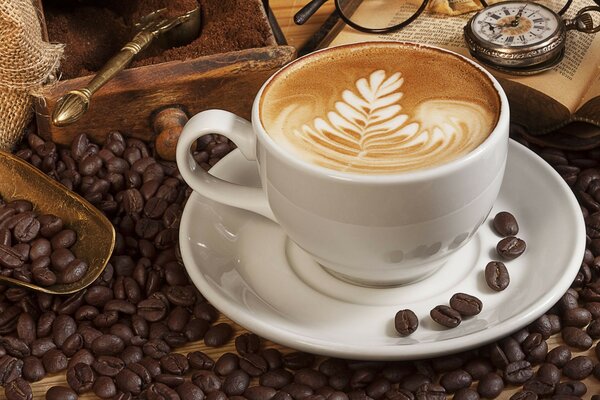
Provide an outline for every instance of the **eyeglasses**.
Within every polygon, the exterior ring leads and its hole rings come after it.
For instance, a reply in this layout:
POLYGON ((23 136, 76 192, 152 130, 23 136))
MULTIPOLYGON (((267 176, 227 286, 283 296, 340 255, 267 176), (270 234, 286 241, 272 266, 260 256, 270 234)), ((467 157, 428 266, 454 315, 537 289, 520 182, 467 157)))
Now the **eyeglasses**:
MULTIPOLYGON (((346 24, 359 31, 370 33, 390 33, 401 29, 407 26, 417 18, 424 10, 430 0, 334 0, 336 9, 339 16, 346 24)), ((301 25, 305 23, 327 0, 312 0, 294 15, 294 20, 296 24, 301 25)))

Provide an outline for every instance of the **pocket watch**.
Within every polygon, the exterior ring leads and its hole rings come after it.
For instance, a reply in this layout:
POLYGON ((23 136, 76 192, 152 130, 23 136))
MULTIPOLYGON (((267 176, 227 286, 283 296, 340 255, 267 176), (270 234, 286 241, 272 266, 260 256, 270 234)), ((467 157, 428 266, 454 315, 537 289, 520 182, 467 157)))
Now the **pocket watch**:
POLYGON ((567 7, 557 13, 543 5, 529 1, 511 0, 489 5, 474 15, 464 28, 464 36, 471 55, 487 66, 510 74, 527 75, 538 73, 556 66, 563 59, 566 42, 567 31, 573 29, 587 33, 594 33, 600 31, 600 25, 594 27, 594 21, 589 12, 594 11, 600 12, 600 6, 590 6, 582 8, 573 19, 563 19, 560 15, 567 7))

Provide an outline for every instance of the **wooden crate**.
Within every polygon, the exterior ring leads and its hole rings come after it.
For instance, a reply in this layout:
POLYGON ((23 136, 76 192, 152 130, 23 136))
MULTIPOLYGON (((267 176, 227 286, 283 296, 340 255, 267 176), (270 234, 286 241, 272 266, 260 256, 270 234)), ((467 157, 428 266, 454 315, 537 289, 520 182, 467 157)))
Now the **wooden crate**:
MULTIPOLYGON (((184 61, 173 61, 127 69, 118 74, 94 95, 89 110, 80 120, 66 127, 58 127, 52 124, 51 117, 58 98, 70 90, 81 88, 91 79, 92 75, 60 81, 46 88, 35 104, 36 118, 39 134, 45 138, 61 144, 69 144, 78 133, 86 132, 95 142, 102 143, 109 131, 117 130, 126 135, 150 141, 155 139, 153 118, 159 111, 169 107, 177 107, 190 116, 207 109, 218 108, 230 111, 249 119, 253 100, 260 87, 269 76, 295 57, 295 48, 284 45, 278 45, 271 29, 268 45, 264 47, 199 57, 184 61)), ((247 0, 261 2, 262 18, 268 19, 261 0, 247 0)))

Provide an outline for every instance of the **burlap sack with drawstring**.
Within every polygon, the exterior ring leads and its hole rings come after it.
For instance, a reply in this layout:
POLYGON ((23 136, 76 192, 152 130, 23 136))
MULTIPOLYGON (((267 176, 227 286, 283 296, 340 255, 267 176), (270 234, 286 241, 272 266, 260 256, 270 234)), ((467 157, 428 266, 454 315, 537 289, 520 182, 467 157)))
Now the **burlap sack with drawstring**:
POLYGON ((43 84, 49 83, 54 79, 54 73, 58 67, 64 46, 60 44, 51 44, 44 41, 39 16, 39 12, 30 0, 0 0, 0 149, 10 151, 21 139, 24 129, 33 114, 32 95, 38 92, 43 84))

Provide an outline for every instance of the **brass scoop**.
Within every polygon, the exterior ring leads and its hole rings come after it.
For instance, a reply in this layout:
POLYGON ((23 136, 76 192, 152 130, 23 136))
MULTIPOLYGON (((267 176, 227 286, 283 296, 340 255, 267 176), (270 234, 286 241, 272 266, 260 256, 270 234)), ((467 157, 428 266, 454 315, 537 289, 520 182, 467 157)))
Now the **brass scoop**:
POLYGON ((189 42, 199 35, 201 27, 201 15, 200 6, 178 17, 170 18, 163 17, 166 9, 155 11, 143 17, 136 25, 140 30, 131 41, 127 44, 100 69, 86 87, 68 92, 58 100, 52 115, 52 122, 57 126, 66 126, 78 120, 87 110, 93 94, 130 63, 135 56, 145 49, 158 37, 164 37, 164 43, 173 46, 180 46, 189 42))
POLYGON ((68 190, 64 187, 21 159, 9 153, 0 151, 0 196, 7 202, 19 199, 29 200, 34 206, 34 211, 38 214, 53 214, 61 218, 68 227, 77 233, 77 241, 71 248, 76 256, 88 264, 88 269, 84 277, 75 283, 67 284, 56 284, 48 287, 44 287, 0 275, 0 283, 7 283, 50 294, 68 294, 76 292, 90 285, 103 271, 112 253, 115 243, 115 231, 109 220, 98 210, 78 195, 68 190))

